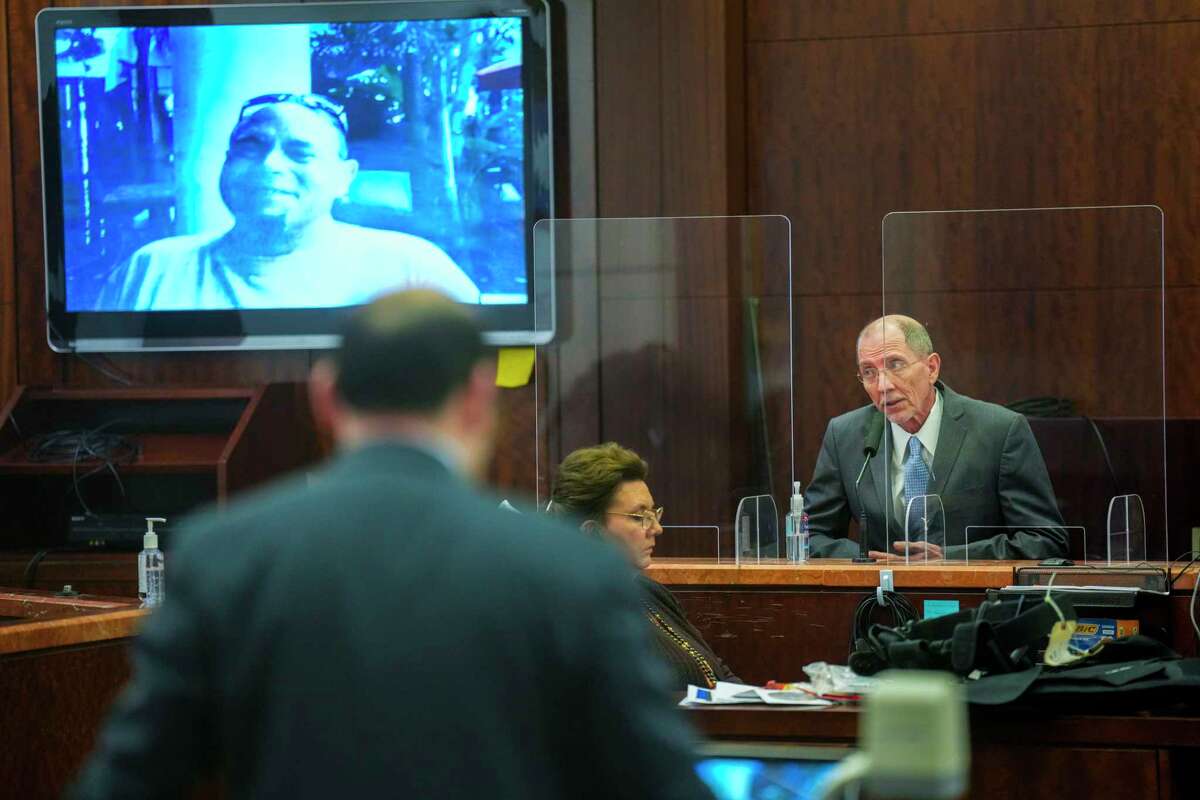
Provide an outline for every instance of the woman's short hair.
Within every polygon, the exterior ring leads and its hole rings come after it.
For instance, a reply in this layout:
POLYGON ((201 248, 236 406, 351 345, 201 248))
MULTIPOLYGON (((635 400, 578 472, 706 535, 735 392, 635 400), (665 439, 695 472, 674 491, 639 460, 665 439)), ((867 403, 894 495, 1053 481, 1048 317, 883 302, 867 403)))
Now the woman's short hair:
POLYGON ((600 521, 622 483, 633 481, 645 481, 648 474, 648 465, 637 453, 611 441, 600 445, 578 449, 569 454, 559 466, 554 482, 549 510, 553 513, 570 514, 578 517, 600 521))

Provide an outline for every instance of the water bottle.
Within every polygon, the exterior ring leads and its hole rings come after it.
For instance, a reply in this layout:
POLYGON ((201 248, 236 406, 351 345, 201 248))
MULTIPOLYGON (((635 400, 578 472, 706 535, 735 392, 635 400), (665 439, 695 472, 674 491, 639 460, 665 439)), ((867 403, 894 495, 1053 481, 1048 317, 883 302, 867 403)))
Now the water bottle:
POLYGON ((165 518, 146 517, 147 530, 144 536, 144 546, 138 557, 138 571, 139 593, 144 608, 155 608, 161 604, 164 596, 164 556, 158 545, 158 536, 154 529, 154 523, 166 523, 165 518))
POLYGON ((787 560, 792 563, 806 563, 809 558, 809 533, 808 516, 804 509, 804 500, 800 490, 801 482, 794 482, 789 511, 785 517, 785 535, 787 560))

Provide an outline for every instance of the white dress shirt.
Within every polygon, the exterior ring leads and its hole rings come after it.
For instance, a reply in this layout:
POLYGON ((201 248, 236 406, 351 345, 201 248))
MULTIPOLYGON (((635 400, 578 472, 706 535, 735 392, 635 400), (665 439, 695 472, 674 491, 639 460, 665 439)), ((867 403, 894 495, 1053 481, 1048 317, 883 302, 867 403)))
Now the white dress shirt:
POLYGON ((894 516, 897 521, 903 522, 905 513, 906 499, 903 495, 904 488, 903 465, 908 452, 909 440, 914 436, 922 443, 922 455, 929 470, 931 484, 934 478, 932 467, 938 441, 943 411, 943 402, 940 391, 935 390, 935 401, 930 413, 916 434, 910 434, 894 422, 890 423, 893 447, 890 475, 894 516))

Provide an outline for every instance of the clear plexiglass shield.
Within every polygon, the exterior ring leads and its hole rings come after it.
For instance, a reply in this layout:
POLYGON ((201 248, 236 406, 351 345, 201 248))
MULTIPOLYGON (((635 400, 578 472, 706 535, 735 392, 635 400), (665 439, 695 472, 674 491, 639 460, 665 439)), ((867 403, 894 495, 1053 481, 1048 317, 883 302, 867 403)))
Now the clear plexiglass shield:
MULTIPOLYGON (((792 477, 791 227, 782 216, 713 217, 542 220, 534 227, 534 256, 540 270, 554 274, 558 302, 554 341, 538 349, 534 372, 536 415, 533 464, 539 507, 545 508, 557 481, 561 460, 577 449, 612 441, 637 453, 649 465, 648 497, 613 497, 612 511, 627 512, 643 500, 664 508, 660 535, 653 535, 653 557, 757 559, 781 556, 783 523, 778 509, 786 509, 792 477)), ((585 504, 583 492, 574 487, 573 504, 585 504)))
MULTIPOLYGON (((1164 331, 1162 213, 1156 206, 1124 206, 1019 210, 907 212, 888 213, 882 222, 883 296, 880 315, 904 315, 922 322, 932 341, 932 356, 906 334, 899 319, 893 329, 909 347, 890 363, 881 365, 875 389, 895 399, 888 416, 893 423, 912 425, 927 394, 921 387, 937 377, 940 434, 935 440, 927 492, 938 494, 944 507, 943 553, 948 561, 1064 557, 1079 561, 1133 562, 1171 557, 1166 530, 1164 331)), ((889 498, 902 478, 902 463, 885 473, 889 498)), ((889 517, 886 535, 891 542, 905 537, 900 520, 889 517)), ((893 429, 889 424, 881 454, 891 462, 893 429)))

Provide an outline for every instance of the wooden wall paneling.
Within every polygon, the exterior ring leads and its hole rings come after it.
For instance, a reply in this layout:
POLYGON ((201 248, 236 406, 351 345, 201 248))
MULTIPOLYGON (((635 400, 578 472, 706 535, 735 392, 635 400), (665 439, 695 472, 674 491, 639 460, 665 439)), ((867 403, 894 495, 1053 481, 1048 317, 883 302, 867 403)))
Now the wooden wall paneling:
MULTIPOLYGON (((538 382, 548 384, 542 388, 545 405, 537 409, 539 442, 545 442, 545 464, 541 466, 543 496, 548 496, 553 467, 572 450, 598 442, 600 424, 598 375, 593 367, 599 360, 598 311, 598 289, 595 265, 589 258, 582 263, 570 258, 556 273, 557 315, 556 342, 545 349, 545 359, 539 362, 538 382)), ((595 70, 595 8, 592 0, 574 0, 567 2, 558 22, 565 27, 565 68, 556 69, 559 109, 566 108, 567 128, 556 131, 556 182, 559 187, 555 217, 585 219, 597 216, 597 78, 595 70)))
MULTIPOLYGON (((1166 379, 1167 413, 1168 417, 1200 417, 1200 333, 1197 329, 1197 322, 1200 318, 1200 286, 1170 288, 1167 293, 1165 318, 1166 326, 1166 379)), ((1188 258, 1195 259, 1200 251, 1194 251, 1188 258)))
POLYGON ((15 296, 12 171, 11 156, 12 152, 9 95, 8 12, 7 5, 0 5, 0 153, 9 155, 0 155, 0 396, 8 397, 16 383, 16 319, 15 296))
POLYGON ((250 386, 273 382, 295 382, 307 380, 311 362, 320 357, 321 351, 267 351, 192 352, 117 354, 98 355, 82 354, 60 356, 62 377, 61 385, 82 388, 109 388, 128 380, 135 386, 175 385, 184 386, 250 386), (120 379, 115 379, 107 373, 115 374, 120 379))
POLYGON ((1052 800, 1063 796, 1156 799, 1164 786, 1160 781, 1158 766, 1158 751, 1151 749, 1134 749, 1032 746, 1024 747, 989 742, 977 744, 972 741, 972 765, 969 798, 1021 797, 1030 800, 1052 800), (1077 770, 1080 763, 1088 763, 1090 770, 1077 770))
MULTIPOLYGON (((544 429, 535 424, 535 409, 545 407, 545 384, 532 380, 527 386, 500 389, 497 400, 498 418, 495 453, 488 475, 488 482, 520 509, 525 510, 538 492, 537 481, 545 472, 548 467, 543 437, 539 435, 544 429)), ((539 354, 539 370, 546 371, 544 354, 539 354)))
POLYGON ((7 796, 34 799, 60 797, 93 746, 95 737, 112 701, 130 674, 128 659, 129 640, 115 640, 100 644, 0 657, 0 681, 7 688, 6 725, 0 739, 0 770, 7 796))
MULTIPOLYGON (((1151 200, 1164 206, 1167 233, 1165 244, 1167 284, 1174 287, 1200 285, 1200 203, 1194 202, 1200 193, 1200 137, 1187 134, 1200 128, 1200 37, 1200 24, 1164 25, 1158 43, 1162 50, 1156 59, 1158 76, 1151 91, 1160 102, 1154 113, 1158 121, 1158 135, 1154 151, 1154 172, 1156 189, 1151 200)), ((1194 395, 1200 396, 1200 380, 1190 384, 1198 388, 1194 395)))
POLYGON ((0 304, 0 391, 6 397, 10 396, 16 384, 16 311, 13 303, 0 304))
POLYGON ((37 12, 50 4, 42 0, 6 0, 8 13, 7 24, 9 51, 9 114, 12 126, 12 192, 14 235, 14 273, 16 284, 18 382, 35 385, 57 385, 61 379, 60 360, 52 354, 46 342, 44 270, 41 192, 40 151, 34 22, 37 12))
MULTIPOLYGON (((1198 28, 1190 25, 1010 32, 1001 34, 765 43, 749 49, 752 206, 782 210, 813 238, 797 235, 796 258, 830 279, 813 287, 822 291, 845 291, 873 285, 879 220, 890 210, 1047 206, 1157 202, 1190 207, 1190 196, 1163 197, 1155 167, 1155 154, 1167 151, 1161 140, 1179 138, 1197 122, 1194 104, 1169 104, 1171 96, 1152 88, 1166 71, 1196 71, 1195 43, 1179 34, 1168 37, 1162 27, 1198 28), (784 76, 805 75, 805 92, 798 93, 784 76)), ((1171 266, 1167 279, 1173 283, 1185 278, 1171 266)), ((1168 207, 1168 242, 1176 224, 1168 207)))
POLYGON ((855 377, 854 343, 858 333, 864 324, 879 314, 879 295, 868 294, 816 295, 799 295, 793 298, 795 365, 793 375, 795 399, 795 475, 807 485, 810 480, 826 427, 831 418, 867 404, 869 400, 862 386, 855 377))
POLYGON ((819 39, 952 33, 956 32, 1105 25, 1110 26, 1200 19, 1200 10, 1194 0, 1146 0, 1142 2, 1123 2, 1119 0, 1054 0, 1024 3, 993 0, 947 3, 936 0, 913 0, 904 3, 876 0, 849 4, 832 1, 798 3, 775 0, 748 0, 747 37, 751 40, 819 39))
POLYGON ((659 52, 662 36, 659 0, 607 0, 596 4, 596 104, 597 210, 600 217, 653 216, 663 213, 661 162, 664 147, 661 112, 663 88, 659 52))
MULTIPOLYGON (((837 290, 880 294, 879 219, 893 207, 883 199, 898 190, 896 173, 904 167, 891 119, 907 119, 907 104, 897 104, 897 94, 887 90, 882 73, 908 75, 908 67, 897 58, 861 47, 851 55, 848 42, 804 44, 786 43, 759 44, 747 50, 747 111, 749 208, 759 211, 785 214, 793 221, 793 274, 798 278, 797 293, 826 294, 837 290), (881 117, 890 121, 885 125, 876 124, 881 117)), ((880 50, 896 50, 896 44, 880 43, 880 50)))
POLYGON ((659 0, 662 127, 663 215, 725 214, 739 213, 745 208, 744 179, 744 8, 742 0, 659 0))

